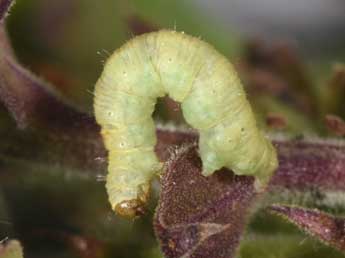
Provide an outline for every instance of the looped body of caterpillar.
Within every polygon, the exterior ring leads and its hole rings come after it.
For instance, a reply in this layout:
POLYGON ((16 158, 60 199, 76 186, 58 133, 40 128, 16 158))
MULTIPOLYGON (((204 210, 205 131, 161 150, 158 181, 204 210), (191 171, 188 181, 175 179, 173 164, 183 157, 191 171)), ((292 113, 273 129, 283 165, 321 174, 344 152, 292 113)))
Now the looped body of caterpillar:
POLYGON ((200 132, 199 149, 203 168, 202 173, 206 176, 225 166, 238 175, 255 175, 257 182, 266 182, 277 167, 277 159, 275 149, 256 127, 256 122, 242 86, 232 66, 226 58, 215 50, 212 46, 201 40, 175 31, 162 30, 135 37, 119 49, 107 60, 103 72, 96 85, 94 105, 96 120, 101 126, 101 131, 108 154, 108 173, 106 186, 112 208, 119 214, 131 218, 142 212, 143 206, 147 201, 150 187, 150 180, 162 167, 154 152, 156 141, 154 122, 152 116, 157 98, 167 95, 174 100, 181 103, 184 118, 189 125, 200 132))

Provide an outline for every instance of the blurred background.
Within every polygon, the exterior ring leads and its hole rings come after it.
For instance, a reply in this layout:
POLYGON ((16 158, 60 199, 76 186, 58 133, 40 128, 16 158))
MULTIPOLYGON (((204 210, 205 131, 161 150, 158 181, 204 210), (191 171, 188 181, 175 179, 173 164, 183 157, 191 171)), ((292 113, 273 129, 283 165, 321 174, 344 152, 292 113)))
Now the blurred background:
MULTIPOLYGON (((337 76, 344 71, 345 47, 345 2, 341 0, 195 0, 191 1, 167 0, 17 0, 7 21, 9 35, 18 59, 34 73, 50 82, 69 100, 87 112, 92 113, 93 87, 102 70, 103 64, 112 52, 135 35, 163 28, 174 29, 199 37, 212 44, 234 63, 246 88, 261 126, 269 130, 299 135, 304 133, 328 136, 338 136, 324 124, 324 115, 333 114, 344 119, 345 87, 341 86, 337 76)), ((84 171, 68 171, 57 163, 53 167, 43 161, 33 163, 20 158, 10 159, 6 157, 0 160, 0 165, 9 173, 2 177, 0 201, 0 239, 11 237, 19 238, 24 244, 26 257, 81 257, 85 258, 104 257, 162 257, 154 236, 151 223, 155 205, 154 200, 149 212, 144 218, 129 222, 115 217, 107 203, 103 181, 99 182, 95 176, 85 176, 84 171)), ((254 219, 243 245, 240 257, 307 257, 343 257, 334 251, 305 236, 294 228, 275 218, 259 213, 254 219), (250 239, 253 234, 262 236, 261 241, 255 243, 250 239)), ((162 120, 175 120, 177 124, 182 121, 177 105, 166 99, 161 104, 161 111, 157 116, 162 120)), ((15 126, 5 109, 1 105, 2 137, 8 134, 15 126)))
POLYGON ((277 0, 262 0, 258 1, 244 0, 235 0, 229 1, 221 0, 211 1, 203 0, 194 2, 201 5, 203 13, 208 13, 217 23, 226 24, 230 27, 234 28, 243 35, 251 37, 255 36, 272 40, 286 40, 297 45, 306 53, 317 56, 328 54, 330 55, 334 54, 334 48, 343 49, 344 42, 345 6, 343 1, 335 0, 331 0, 326 2, 321 0, 293 0, 289 1, 277 0))
POLYGON ((345 25, 345 3, 340 0, 330 0, 326 2, 321 0, 292 0, 288 1, 278 0, 233 0, 229 1, 221 0, 208 1, 204 0, 186 1, 134 0, 130 1, 108 0, 96 1, 86 0, 62 0, 58 1, 30 0, 18 0, 9 20, 9 31, 17 54, 24 63, 37 73, 50 79, 57 77, 59 72, 63 73, 66 81, 60 84, 64 92, 85 108, 90 109, 91 97, 85 92, 85 87, 91 90, 102 68, 102 63, 110 53, 136 34, 147 31, 162 28, 176 29, 205 39, 234 61, 240 56, 243 49, 243 42, 249 39, 258 39, 266 41, 270 44, 282 41, 297 49, 298 55, 306 57, 305 62, 309 65, 308 69, 317 69, 319 64, 328 66, 332 63, 340 62, 344 59, 345 25))

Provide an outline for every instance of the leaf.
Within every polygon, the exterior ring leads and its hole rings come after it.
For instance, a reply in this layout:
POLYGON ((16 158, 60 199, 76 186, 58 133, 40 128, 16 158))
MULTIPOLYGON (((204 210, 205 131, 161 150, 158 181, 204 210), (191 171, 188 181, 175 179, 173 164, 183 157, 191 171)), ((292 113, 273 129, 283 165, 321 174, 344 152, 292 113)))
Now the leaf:
POLYGON ((0 0, 0 23, 2 22, 5 17, 8 13, 8 11, 13 3, 15 2, 11 0, 0 0))
POLYGON ((316 188, 322 190, 345 190, 345 145, 344 141, 336 140, 323 140, 315 138, 298 140, 280 139, 273 140, 274 144, 277 149, 279 161, 279 167, 271 181, 271 189, 278 187, 282 187, 293 190, 307 190, 312 188, 316 188))
MULTIPOLYGON (((47 160, 55 163, 66 164, 70 163, 73 167, 87 168, 89 164, 91 169, 97 165, 95 159, 101 156, 105 156, 105 150, 99 132, 99 127, 96 123, 93 117, 78 110, 64 101, 52 88, 19 65, 14 59, 6 55, 0 60, 0 98, 16 120, 18 127, 22 129, 27 128, 27 134, 25 138, 19 131, 11 131, 10 134, 16 134, 10 138, 6 137, 8 143, 4 142, 5 153, 18 153, 14 156, 30 157, 32 150, 28 142, 32 141, 36 146, 35 152, 43 153, 47 160), (15 140, 18 144, 14 145, 15 140)), ((4 132, 5 135, 10 132, 4 132)))
MULTIPOLYGON (((229 171, 224 170, 210 177, 205 178, 199 174, 201 165, 195 147, 184 147, 176 152, 167 163, 162 179, 162 187, 160 199, 155 218, 155 225, 156 235, 160 240, 162 249, 166 257, 198 257, 199 251, 210 257, 232 257, 240 239, 249 207, 255 196, 251 187, 250 178, 233 176, 229 171)), ((282 187, 291 190, 298 190, 305 191, 314 187, 325 190, 344 190, 345 172, 345 145, 340 141, 333 141, 310 139, 301 140, 275 139, 274 144, 278 150, 280 165, 269 186, 269 191, 278 192, 282 187)), ((159 142, 157 150, 165 149, 163 142, 170 144, 186 141, 192 142, 197 139, 197 135, 186 131, 169 133, 166 129, 158 132, 159 142)))
MULTIPOLYGON (((2 26, 0 41, 0 46, 7 46, 0 54, 0 98, 15 118, 19 127, 23 128, 27 126, 35 126, 57 131, 61 132, 61 129, 67 129, 71 128, 75 130, 86 127, 90 127, 97 130, 98 128, 93 117, 79 110, 74 106, 66 101, 55 89, 52 85, 37 77, 17 62, 11 52, 4 28, 2 26)), ((1 0, 5 7, 9 7, 11 1, 5 1, 1 0)))
MULTIPOLYGON (((279 162, 279 166, 270 183, 270 191, 275 191, 278 187, 278 191, 282 188, 293 190, 308 190, 312 188, 316 188, 322 190, 345 190, 345 141, 333 139, 307 138, 309 137, 298 139, 272 135, 270 138, 277 150, 279 162)), ((160 156, 161 160, 167 160, 170 154, 171 146, 180 146, 184 143, 190 143, 197 142, 198 136, 194 131, 188 130, 182 130, 178 128, 159 126, 157 132, 158 142, 156 146, 156 153, 160 156)))
POLYGON ((242 176, 237 176, 224 169, 208 177, 201 176, 201 162, 197 152, 196 145, 189 145, 180 148, 167 164, 162 177, 160 198, 154 221, 155 232, 160 241, 162 250, 167 258, 184 257, 233 257, 238 245, 245 226, 248 210, 256 196, 253 185, 253 178, 242 176))
POLYGON ((0 58, 5 53, 12 56, 13 55, 11 47, 7 37, 7 35, 4 24, 3 25, 0 21, 0 58))
POLYGON ((99 127, 92 116, 81 111, 69 103, 55 90, 53 86, 34 75, 19 64, 13 55, 3 24, 0 25, 0 100, 10 112, 16 121, 19 128, 22 129, 27 128, 25 134, 16 130, 10 129, 4 129, 0 130, 1 137, 3 142, 0 148, 0 153, 4 156, 11 158, 23 158, 32 161, 39 159, 52 163, 57 163, 83 169, 91 169, 103 170, 104 164, 100 169, 98 158, 106 155, 99 131, 99 127), (35 150, 31 149, 34 144, 35 150))
POLYGON ((299 207, 293 207, 282 205, 274 205, 269 207, 269 211, 282 217, 293 223, 306 232, 311 235, 317 238, 323 242, 332 246, 344 252, 345 250, 345 219, 332 216, 332 215, 317 210, 313 210, 299 207))
POLYGON ((24 128, 28 126, 44 127, 47 129, 58 130, 62 127, 73 127, 76 129, 81 126, 89 125, 89 127, 96 126, 93 118, 79 111, 74 107, 66 102, 55 90, 52 86, 40 79, 24 68, 10 55, 6 52, 1 54, 0 65, 0 98, 16 120, 19 127, 24 128))
POLYGON ((23 255, 22 248, 19 242, 15 240, 10 240, 10 241, 4 244, 2 243, 0 243, 0 258, 23 258, 23 255))
POLYGON ((1 154, 7 156, 5 157, 24 159, 32 161, 44 161, 52 164, 56 163, 60 165, 90 170, 95 169, 98 171, 104 169, 105 164, 100 167, 99 161, 106 155, 99 131, 99 127, 91 116, 77 110, 49 92, 42 82, 16 63, 13 59, 6 57, 0 61, 0 98, 13 115, 20 129, 28 128, 24 131, 2 128, 0 131, 2 142, 0 149, 1 154), (34 150, 31 146, 35 146, 34 150))
POLYGON ((12 50, 10 44, 8 40, 7 35, 5 28, 4 19, 7 15, 10 8, 13 4, 13 1, 11 0, 0 0, 0 61, 5 52, 6 53, 9 55, 12 55, 12 50))

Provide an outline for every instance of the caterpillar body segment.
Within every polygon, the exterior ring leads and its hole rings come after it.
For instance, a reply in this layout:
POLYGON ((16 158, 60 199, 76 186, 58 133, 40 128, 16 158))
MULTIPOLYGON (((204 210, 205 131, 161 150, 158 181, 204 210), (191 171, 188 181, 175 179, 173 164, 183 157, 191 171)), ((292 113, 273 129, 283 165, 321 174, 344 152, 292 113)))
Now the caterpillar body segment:
POLYGON ((250 106, 246 98, 245 93, 233 67, 226 58, 216 51, 213 47, 199 39, 178 32, 163 30, 142 35, 131 40, 113 54, 106 63, 102 74, 96 85, 94 106, 96 119, 101 126, 101 132, 109 155, 108 176, 106 186, 111 204, 114 210, 122 216, 133 217, 142 212, 142 208, 148 198, 151 179, 162 167, 154 152, 156 142, 155 129, 152 115, 157 98, 166 95, 181 103, 184 117, 189 124, 200 131, 199 150, 202 161, 204 175, 209 175, 224 166, 241 175, 255 175, 258 182, 265 183, 277 166, 277 158, 274 148, 258 129, 250 106))

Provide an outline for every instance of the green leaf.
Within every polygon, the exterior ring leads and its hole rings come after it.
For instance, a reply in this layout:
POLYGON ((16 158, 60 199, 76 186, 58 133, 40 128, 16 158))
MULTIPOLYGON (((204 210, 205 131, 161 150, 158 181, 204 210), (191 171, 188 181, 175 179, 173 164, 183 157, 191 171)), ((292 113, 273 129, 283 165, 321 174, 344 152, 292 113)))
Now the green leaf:
POLYGON ((14 240, 10 240, 9 242, 3 243, 0 244, 0 258, 23 258, 23 253, 22 248, 19 242, 19 241, 14 240))

